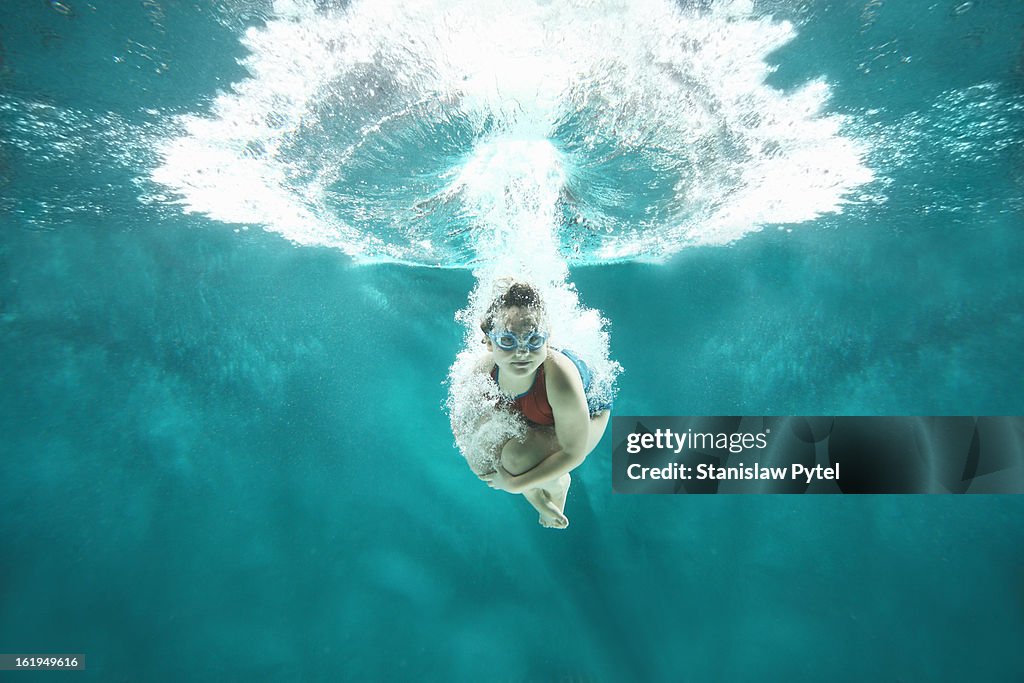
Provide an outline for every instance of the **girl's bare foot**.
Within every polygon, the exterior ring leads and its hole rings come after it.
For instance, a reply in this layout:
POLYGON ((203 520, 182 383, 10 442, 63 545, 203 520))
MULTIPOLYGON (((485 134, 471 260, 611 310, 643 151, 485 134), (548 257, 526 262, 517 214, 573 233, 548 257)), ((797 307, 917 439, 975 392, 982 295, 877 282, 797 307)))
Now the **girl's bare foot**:
POLYGON ((559 508, 551 498, 547 491, 539 488, 535 488, 523 493, 524 496, 539 513, 539 523, 548 528, 566 528, 568 525, 568 520, 559 508))
POLYGON ((568 489, 571 483, 571 476, 567 472, 566 474, 540 488, 534 489, 523 494, 535 509, 540 513, 539 522, 543 527, 565 529, 568 525, 570 520, 564 515, 564 510, 568 489))
MULTIPOLYGON (((564 510, 568 492, 571 482, 571 477, 568 472, 557 479, 553 487, 547 488, 549 495, 559 512, 564 518, 564 510)), ((568 523, 567 517, 566 522, 568 523)))

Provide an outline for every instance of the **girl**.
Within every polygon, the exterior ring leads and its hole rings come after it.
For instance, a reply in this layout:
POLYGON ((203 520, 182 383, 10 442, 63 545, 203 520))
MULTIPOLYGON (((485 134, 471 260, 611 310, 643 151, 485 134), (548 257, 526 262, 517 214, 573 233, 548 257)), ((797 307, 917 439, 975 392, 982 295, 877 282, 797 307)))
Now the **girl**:
POLYGON ((569 472, 579 466, 600 441, 609 421, 611 405, 588 397, 592 376, 589 367, 569 350, 548 347, 548 325, 544 306, 538 291, 528 283, 514 282, 491 303, 480 325, 489 354, 478 369, 488 373, 509 401, 510 409, 521 413, 529 427, 523 439, 511 439, 502 447, 495 471, 478 475, 493 488, 523 495, 540 514, 540 524, 551 528, 568 527, 564 506, 571 479, 569 472))

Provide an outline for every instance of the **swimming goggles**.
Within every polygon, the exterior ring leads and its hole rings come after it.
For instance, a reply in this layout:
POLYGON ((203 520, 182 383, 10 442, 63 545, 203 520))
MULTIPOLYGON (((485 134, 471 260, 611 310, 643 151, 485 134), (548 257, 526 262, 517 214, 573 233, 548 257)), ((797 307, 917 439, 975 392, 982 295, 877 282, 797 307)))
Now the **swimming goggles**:
POLYGON ((496 334, 492 332, 486 334, 498 348, 506 351, 517 350, 524 347, 530 351, 536 351, 543 347, 547 340, 548 334, 535 331, 529 332, 523 340, 511 332, 507 331, 500 334, 496 334))

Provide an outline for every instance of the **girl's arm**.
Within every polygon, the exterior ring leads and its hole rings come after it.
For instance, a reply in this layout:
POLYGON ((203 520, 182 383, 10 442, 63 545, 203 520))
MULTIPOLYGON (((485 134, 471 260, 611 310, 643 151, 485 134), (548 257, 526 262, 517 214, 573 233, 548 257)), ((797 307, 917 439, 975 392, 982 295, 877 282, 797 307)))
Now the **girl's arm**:
POLYGON ((500 468, 495 478, 499 484, 499 488, 515 493, 521 493, 569 472, 581 464, 588 454, 586 450, 590 426, 590 416, 581 380, 577 371, 570 361, 566 360, 570 367, 566 368, 560 363, 552 362, 550 371, 546 368, 547 397, 554 414, 556 435, 560 448, 529 470, 517 476, 512 475, 500 468))

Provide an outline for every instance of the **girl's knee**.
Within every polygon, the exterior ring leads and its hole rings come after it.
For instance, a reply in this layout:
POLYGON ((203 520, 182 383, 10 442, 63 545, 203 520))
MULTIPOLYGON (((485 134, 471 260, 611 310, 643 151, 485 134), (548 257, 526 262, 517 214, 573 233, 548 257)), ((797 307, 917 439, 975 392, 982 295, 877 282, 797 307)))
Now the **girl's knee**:
POLYGON ((500 456, 500 461, 503 468, 507 471, 514 474, 523 469, 524 461, 526 457, 523 444, 515 439, 510 439, 502 448, 500 456))
POLYGON ((535 431, 530 431, 524 440, 512 439, 507 442, 501 450, 500 459, 502 466, 509 472, 513 474, 519 474, 533 468, 546 457, 558 449, 558 444, 553 435, 535 431))

